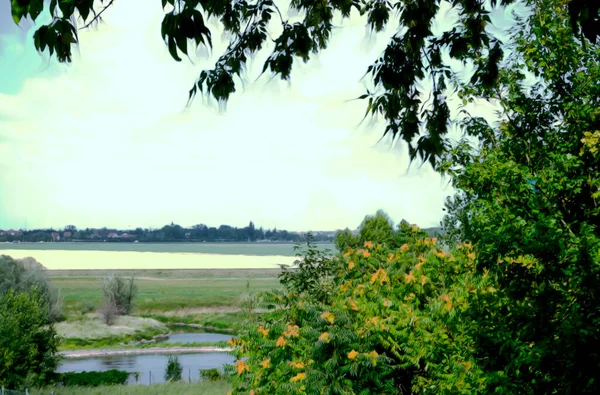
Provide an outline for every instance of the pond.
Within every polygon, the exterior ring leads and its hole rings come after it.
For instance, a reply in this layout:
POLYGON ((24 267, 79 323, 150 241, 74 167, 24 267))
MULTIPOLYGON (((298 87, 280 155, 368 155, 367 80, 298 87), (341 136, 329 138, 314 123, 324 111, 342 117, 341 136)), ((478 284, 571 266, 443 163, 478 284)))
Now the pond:
MULTIPOLYGON (((131 372, 139 372, 137 383, 135 377, 130 376, 128 384, 136 384, 147 385, 151 383, 161 383, 165 382, 164 375, 167 365, 168 355, 120 355, 116 356, 108 356, 88 358, 76 358, 63 360, 57 370, 58 373, 71 372, 96 371, 104 371, 115 369, 131 372)), ((209 353, 182 354, 177 355, 182 366, 182 379, 185 381, 191 380, 192 382, 200 380, 199 370, 215 368, 222 370, 223 364, 233 364, 236 360, 231 354, 220 352, 209 353)))

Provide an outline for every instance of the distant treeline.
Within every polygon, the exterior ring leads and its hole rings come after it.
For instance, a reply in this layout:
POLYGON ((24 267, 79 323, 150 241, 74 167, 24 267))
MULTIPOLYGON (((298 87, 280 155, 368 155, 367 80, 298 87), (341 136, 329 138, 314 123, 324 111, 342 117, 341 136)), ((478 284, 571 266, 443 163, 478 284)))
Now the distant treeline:
MULTIPOLYGON (((290 232, 284 230, 256 228, 252 221, 248 226, 241 228, 225 225, 217 227, 209 227, 203 224, 194 225, 190 229, 172 223, 159 229, 138 228, 134 229, 124 229, 95 228, 77 229, 74 225, 69 225, 62 229, 5 230, 0 232, 0 242, 10 242, 14 241, 29 242, 95 241, 120 242, 184 242, 248 242, 265 241, 296 242, 304 240, 306 236, 304 232, 290 232)), ((336 232, 330 232, 312 232, 316 242, 332 242, 336 232)))

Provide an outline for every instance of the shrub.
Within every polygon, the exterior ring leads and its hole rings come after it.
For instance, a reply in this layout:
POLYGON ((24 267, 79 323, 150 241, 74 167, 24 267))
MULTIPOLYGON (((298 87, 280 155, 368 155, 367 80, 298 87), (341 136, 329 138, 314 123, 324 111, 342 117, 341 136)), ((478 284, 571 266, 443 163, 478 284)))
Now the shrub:
POLYGON ((114 274, 112 274, 104 279, 103 291, 105 300, 105 310, 118 315, 125 315, 130 313, 133 307, 133 300, 137 292, 137 288, 133 276, 126 279, 114 274))
POLYGON ((176 381, 180 381, 182 377, 182 367, 177 356, 169 356, 165 373, 165 381, 170 382, 176 381))
POLYGON ((354 243, 366 234, 382 234, 389 244, 366 241, 358 248, 351 248, 327 263, 335 274, 331 295, 324 300, 310 291, 300 291, 292 282, 281 292, 271 292, 263 296, 264 303, 274 308, 249 323, 236 339, 231 340, 237 360, 235 367, 234 392, 239 394, 252 389, 262 393, 371 393, 384 394, 433 392, 438 393, 468 394, 482 392, 484 383, 474 355, 472 334, 478 330, 471 321, 463 320, 461 312, 472 302, 475 294, 485 295, 488 284, 473 274, 474 255, 469 246, 447 253, 437 242, 418 229, 403 222, 398 232, 387 233, 384 222, 377 217, 367 218, 357 238, 346 241, 354 243), (397 247, 393 245, 399 240, 409 241, 397 247))
POLYGON ((59 360, 57 349, 59 339, 53 325, 48 320, 49 311, 46 300, 36 287, 28 292, 18 292, 13 289, 9 289, 0 296, 0 385, 9 388, 20 388, 27 384, 36 386, 47 384, 52 379, 59 360))
POLYGON ((126 383, 130 374, 129 372, 114 369, 103 372, 93 371, 76 373, 70 372, 61 374, 59 380, 66 386, 75 386, 96 387, 106 385, 122 385, 126 383))
POLYGON ((44 300, 49 311, 48 318, 50 322, 58 322, 64 320, 64 316, 62 312, 62 300, 58 291, 50 287, 43 273, 39 267, 26 260, 16 260, 6 255, 0 255, 0 296, 10 288, 18 292, 28 292, 33 289, 36 288, 44 300))
POLYGON ((214 368, 210 369, 200 370, 200 375, 203 380, 208 381, 218 381, 223 379, 224 377, 222 373, 217 369, 214 368))

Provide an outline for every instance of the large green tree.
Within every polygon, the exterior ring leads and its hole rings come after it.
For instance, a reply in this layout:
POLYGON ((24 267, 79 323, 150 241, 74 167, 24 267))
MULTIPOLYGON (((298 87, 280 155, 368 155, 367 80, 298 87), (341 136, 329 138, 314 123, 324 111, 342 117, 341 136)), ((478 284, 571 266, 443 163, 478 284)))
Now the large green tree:
POLYGON ((463 85, 463 94, 487 96, 498 101, 501 108, 499 122, 491 123, 482 118, 470 116, 465 118, 464 127, 479 139, 475 146, 464 141, 455 148, 442 166, 452 177, 454 185, 460 192, 448 201, 449 215, 444 221, 455 241, 471 240, 478 250, 477 271, 493 276, 498 283, 495 298, 473 305, 470 313, 481 329, 477 337, 479 358, 489 377, 491 389, 504 393, 597 393, 600 389, 600 308, 598 304, 600 285, 600 157, 597 144, 600 131, 600 49, 583 41, 573 31, 566 11, 567 3, 555 0, 537 0, 531 16, 520 20, 511 38, 510 53, 499 72, 497 90, 486 94, 477 85, 463 85))
POLYGON ((10 289, 0 296, 0 385, 9 389, 23 389, 23 387, 40 386, 48 383, 54 376, 54 372, 58 365, 59 357, 57 351, 58 337, 53 325, 49 323, 47 302, 38 289, 35 288, 27 292, 17 291, 10 289))
MULTIPOLYGON (((270 0, 239 1, 227 0, 161 0, 166 12, 160 30, 173 58, 181 62, 181 54, 188 54, 190 44, 211 47, 213 34, 205 22, 211 16, 218 20, 222 29, 230 34, 229 45, 210 70, 203 70, 189 92, 190 99, 198 92, 204 92, 221 101, 226 100, 234 93, 250 55, 260 51, 272 51, 262 68, 288 80, 296 60, 308 61, 312 55, 327 48, 336 17, 349 17, 353 12, 367 16, 367 24, 375 32, 381 32, 390 22, 399 21, 398 28, 383 52, 365 72, 373 84, 361 98, 367 101, 366 115, 382 116, 387 124, 385 133, 403 139, 408 144, 411 158, 420 157, 434 164, 448 148, 446 136, 451 124, 450 113, 445 97, 455 87, 451 65, 454 61, 473 64, 476 70, 470 80, 488 90, 495 88, 503 52, 501 38, 492 34, 490 13, 495 9, 510 7, 516 0, 449 0, 449 5, 458 11, 458 22, 445 30, 434 34, 433 22, 440 14, 441 0, 411 0, 393 1, 371 0, 345 0, 325 1, 303 0, 280 1, 270 0), (280 8, 289 5, 292 17, 280 8), (429 94, 427 99, 422 98, 423 93, 429 94)), ((53 21, 39 27, 34 35, 35 47, 41 51, 47 50, 61 62, 71 62, 72 46, 78 43, 78 28, 86 28, 100 20, 105 11, 114 4, 114 0, 104 0, 99 3, 91 0, 11 0, 12 15, 17 24, 27 15, 34 20, 45 11, 50 13, 53 21)), ((598 2, 583 0, 563 0, 564 12, 569 14, 570 22, 581 40, 596 42, 600 31, 598 2)), ((535 1, 527 0, 526 4, 531 5, 535 1)))

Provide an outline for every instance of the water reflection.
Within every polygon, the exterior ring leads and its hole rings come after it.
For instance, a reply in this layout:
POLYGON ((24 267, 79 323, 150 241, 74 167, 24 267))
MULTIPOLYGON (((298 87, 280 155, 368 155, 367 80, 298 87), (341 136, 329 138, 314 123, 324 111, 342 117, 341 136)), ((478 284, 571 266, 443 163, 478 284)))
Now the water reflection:
MULTIPOLYGON (((88 358, 67 359, 62 361, 57 371, 58 372, 106 371, 112 369, 117 369, 129 372, 139 372, 137 383, 145 385, 152 383, 160 383, 165 382, 164 377, 168 356, 166 355, 130 355, 128 356, 111 356, 88 358)), ((214 368, 222 369, 223 364, 233 364, 235 360, 233 356, 227 353, 198 353, 194 354, 182 354, 178 357, 183 369, 183 380, 200 381, 199 370, 214 368)), ((136 380, 134 376, 130 376, 129 380, 129 384, 136 384, 136 380)))

